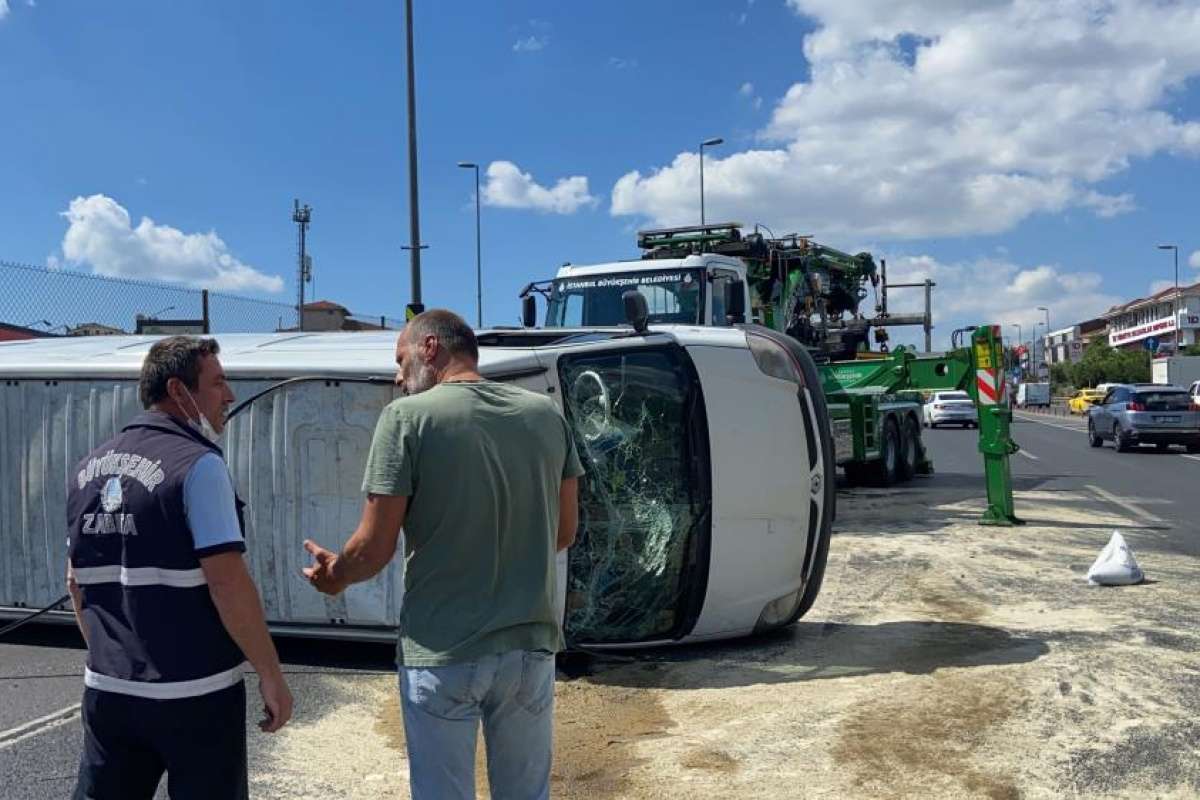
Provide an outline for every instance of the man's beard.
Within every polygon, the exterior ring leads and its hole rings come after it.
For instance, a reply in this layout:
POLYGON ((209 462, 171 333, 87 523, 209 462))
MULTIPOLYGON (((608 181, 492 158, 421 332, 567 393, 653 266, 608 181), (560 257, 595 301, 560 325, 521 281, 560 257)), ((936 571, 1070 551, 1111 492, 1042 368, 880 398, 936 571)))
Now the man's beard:
POLYGON ((430 365, 421 363, 413 359, 416 365, 410 370, 405 370, 404 381, 405 395, 415 395, 433 388, 436 384, 436 370, 430 365))

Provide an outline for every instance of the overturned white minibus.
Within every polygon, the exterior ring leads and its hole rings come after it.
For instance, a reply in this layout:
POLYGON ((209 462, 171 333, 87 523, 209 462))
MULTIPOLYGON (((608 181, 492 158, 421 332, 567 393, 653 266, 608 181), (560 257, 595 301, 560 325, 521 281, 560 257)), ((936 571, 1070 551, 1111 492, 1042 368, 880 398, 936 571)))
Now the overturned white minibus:
MULTIPOLYGON (((754 326, 736 329, 662 326, 637 335, 627 330, 500 330, 480 332, 482 373, 556 398, 571 425, 588 475, 581 483, 581 522, 576 544, 559 558, 558 597, 568 644, 590 647, 652 645, 733 637, 789 624, 809 610, 821 587, 834 511, 834 462, 820 382, 808 354, 788 338, 754 326)), ((240 402, 254 398, 230 419, 222 444, 240 494, 247 503, 247 556, 274 631, 307 635, 392 639, 404 593, 401 557, 377 577, 332 599, 313 591, 300 574, 306 536, 333 548, 343 544, 359 520, 363 466, 378 413, 394 396, 394 333, 219 335, 222 363, 240 402)), ((70 467, 138 412, 137 381, 142 359, 157 337, 48 338, 0 344, 0 616, 16 617, 49 604, 64 593, 66 537, 65 488, 70 467)))

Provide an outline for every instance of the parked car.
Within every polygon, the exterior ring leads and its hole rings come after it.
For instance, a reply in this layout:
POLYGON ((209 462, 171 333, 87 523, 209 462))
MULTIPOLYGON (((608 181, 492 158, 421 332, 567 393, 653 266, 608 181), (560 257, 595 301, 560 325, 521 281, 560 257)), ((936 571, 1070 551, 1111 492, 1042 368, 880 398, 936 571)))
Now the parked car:
POLYGON ((943 424, 958 424, 964 427, 978 427, 977 410, 974 403, 965 391, 942 391, 933 393, 923 407, 924 426, 935 428, 943 424))
POLYGON ((1101 403, 1092 406, 1088 411, 1088 438, 1092 447, 1101 447, 1105 440, 1112 440, 1118 452, 1125 452, 1141 444, 1154 444, 1162 451, 1176 444, 1186 446, 1188 453, 1200 453, 1200 411, 1185 388, 1176 386, 1149 384, 1116 385, 1106 395, 1101 403))
POLYGON ((1090 407, 1103 400, 1106 392, 1099 389, 1095 389, 1085 388, 1078 391, 1068 399, 1068 411, 1073 414, 1085 415, 1090 407))

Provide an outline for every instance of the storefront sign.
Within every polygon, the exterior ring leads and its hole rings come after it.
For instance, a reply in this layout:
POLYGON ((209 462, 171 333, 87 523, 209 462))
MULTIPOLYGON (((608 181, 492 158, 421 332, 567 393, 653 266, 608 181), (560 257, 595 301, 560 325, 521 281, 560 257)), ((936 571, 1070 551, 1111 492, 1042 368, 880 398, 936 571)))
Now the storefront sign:
POLYGON ((1177 328, 1176 320, 1172 318, 1166 318, 1130 328, 1109 333, 1109 345, 1117 346, 1141 340, 1151 336, 1174 332, 1177 328))

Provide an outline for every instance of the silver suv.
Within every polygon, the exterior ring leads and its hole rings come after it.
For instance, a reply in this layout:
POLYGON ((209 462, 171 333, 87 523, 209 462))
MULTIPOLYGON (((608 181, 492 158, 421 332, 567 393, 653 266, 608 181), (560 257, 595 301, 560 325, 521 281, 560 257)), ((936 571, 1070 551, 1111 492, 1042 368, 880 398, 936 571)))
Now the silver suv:
POLYGON ((1088 411, 1088 438, 1092 447, 1101 447, 1105 440, 1112 440, 1118 452, 1125 452, 1141 444, 1154 444, 1162 451, 1174 444, 1184 445, 1189 453, 1200 452, 1200 412, 1186 389, 1176 386, 1156 384, 1125 384, 1111 388, 1101 403, 1092 406, 1088 411))

